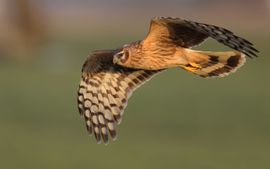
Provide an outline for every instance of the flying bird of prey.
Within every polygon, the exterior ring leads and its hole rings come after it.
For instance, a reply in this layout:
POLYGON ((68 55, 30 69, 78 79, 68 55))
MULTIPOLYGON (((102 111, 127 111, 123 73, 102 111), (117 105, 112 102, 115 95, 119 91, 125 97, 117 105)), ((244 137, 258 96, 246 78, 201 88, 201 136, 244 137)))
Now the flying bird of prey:
POLYGON ((216 26, 178 18, 155 17, 151 21, 150 29, 148 34, 144 40, 133 42, 117 49, 111 50, 103 50, 93 51, 84 63, 82 70, 82 75, 78 91, 78 98, 77 98, 80 115, 84 117, 87 129, 90 134, 94 133, 96 139, 99 144, 103 139, 103 142, 108 144, 109 136, 114 140, 116 137, 116 125, 120 123, 129 98, 134 90, 160 72, 169 68, 179 67, 202 77, 222 77, 227 75, 242 66, 245 61, 246 56, 251 58, 256 57, 258 52, 249 41, 237 36, 229 30, 216 26), (208 38, 208 36, 227 46, 235 50, 233 51, 222 52, 202 51, 192 50, 191 48, 201 43, 208 38))

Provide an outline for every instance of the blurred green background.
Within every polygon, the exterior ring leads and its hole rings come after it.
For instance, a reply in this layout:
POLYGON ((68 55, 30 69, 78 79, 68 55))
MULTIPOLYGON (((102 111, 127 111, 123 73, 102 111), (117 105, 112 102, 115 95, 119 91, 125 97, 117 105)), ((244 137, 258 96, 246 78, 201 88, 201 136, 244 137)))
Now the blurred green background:
MULTIPOLYGON (((170 168, 201 169, 270 169, 270 100, 269 35, 270 5, 269 1, 213 1, 209 0, 153 1, 94 0, 90 1, 38 0, 1 0, 0 5, 0 148, 0 168, 7 169, 88 168, 143 168, 153 168, 157 169, 170 168), (144 37, 148 30, 149 20, 154 16, 175 16, 218 25, 231 29, 236 33, 252 41, 261 52, 258 59, 248 59, 246 64, 240 70, 228 77, 219 79, 203 79, 179 69, 169 70, 157 76, 134 93, 125 112, 123 120, 118 129, 118 138, 116 142, 111 141, 109 145, 97 145, 93 137, 89 137, 86 131, 83 119, 80 118, 76 105, 76 93, 80 77, 80 70, 83 62, 90 51, 96 49, 112 49, 144 37)), ((225 50, 226 48, 210 40, 199 48, 206 50, 225 50)))

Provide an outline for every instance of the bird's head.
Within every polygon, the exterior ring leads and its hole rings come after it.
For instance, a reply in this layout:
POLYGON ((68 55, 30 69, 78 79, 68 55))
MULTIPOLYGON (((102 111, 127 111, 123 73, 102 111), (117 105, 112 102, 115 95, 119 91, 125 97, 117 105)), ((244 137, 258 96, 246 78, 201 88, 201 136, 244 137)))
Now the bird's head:
POLYGON ((130 51, 127 47, 123 47, 122 49, 113 56, 113 62, 114 64, 123 65, 127 63, 130 57, 130 51))

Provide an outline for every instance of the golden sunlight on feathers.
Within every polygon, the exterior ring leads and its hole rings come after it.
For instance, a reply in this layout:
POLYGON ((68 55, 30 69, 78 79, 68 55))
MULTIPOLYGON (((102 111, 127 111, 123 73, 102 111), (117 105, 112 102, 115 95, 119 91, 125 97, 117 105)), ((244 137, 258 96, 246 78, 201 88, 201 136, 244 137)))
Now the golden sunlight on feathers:
POLYGON ((245 56, 252 58, 257 56, 258 51, 254 48, 252 43, 238 36, 226 29, 217 26, 195 22, 178 18, 172 18, 156 17, 152 19, 149 32, 144 40, 133 42, 115 50, 107 50, 95 51, 88 57, 83 66, 82 71, 82 76, 78 92, 78 106, 81 116, 85 119, 87 129, 90 134, 94 133, 96 140, 100 143, 102 139, 107 144, 111 135, 112 140, 116 138, 116 125, 120 123, 129 98, 134 90, 158 73, 166 69, 174 67, 180 67, 188 71, 203 77, 223 77, 234 71, 245 63, 245 56), (190 49, 206 40, 208 36, 237 51, 220 52, 207 51, 198 51, 190 49))

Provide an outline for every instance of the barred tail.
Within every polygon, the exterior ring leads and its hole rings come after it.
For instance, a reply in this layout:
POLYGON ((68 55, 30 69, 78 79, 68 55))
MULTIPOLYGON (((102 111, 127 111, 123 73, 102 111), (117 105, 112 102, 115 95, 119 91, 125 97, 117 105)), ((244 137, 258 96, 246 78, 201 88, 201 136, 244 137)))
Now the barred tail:
POLYGON ((245 55, 242 53, 236 51, 222 52, 200 51, 192 50, 190 49, 186 49, 186 55, 188 62, 188 64, 184 66, 180 66, 186 70, 201 76, 202 77, 223 77, 235 71, 244 64, 245 60, 245 55))

